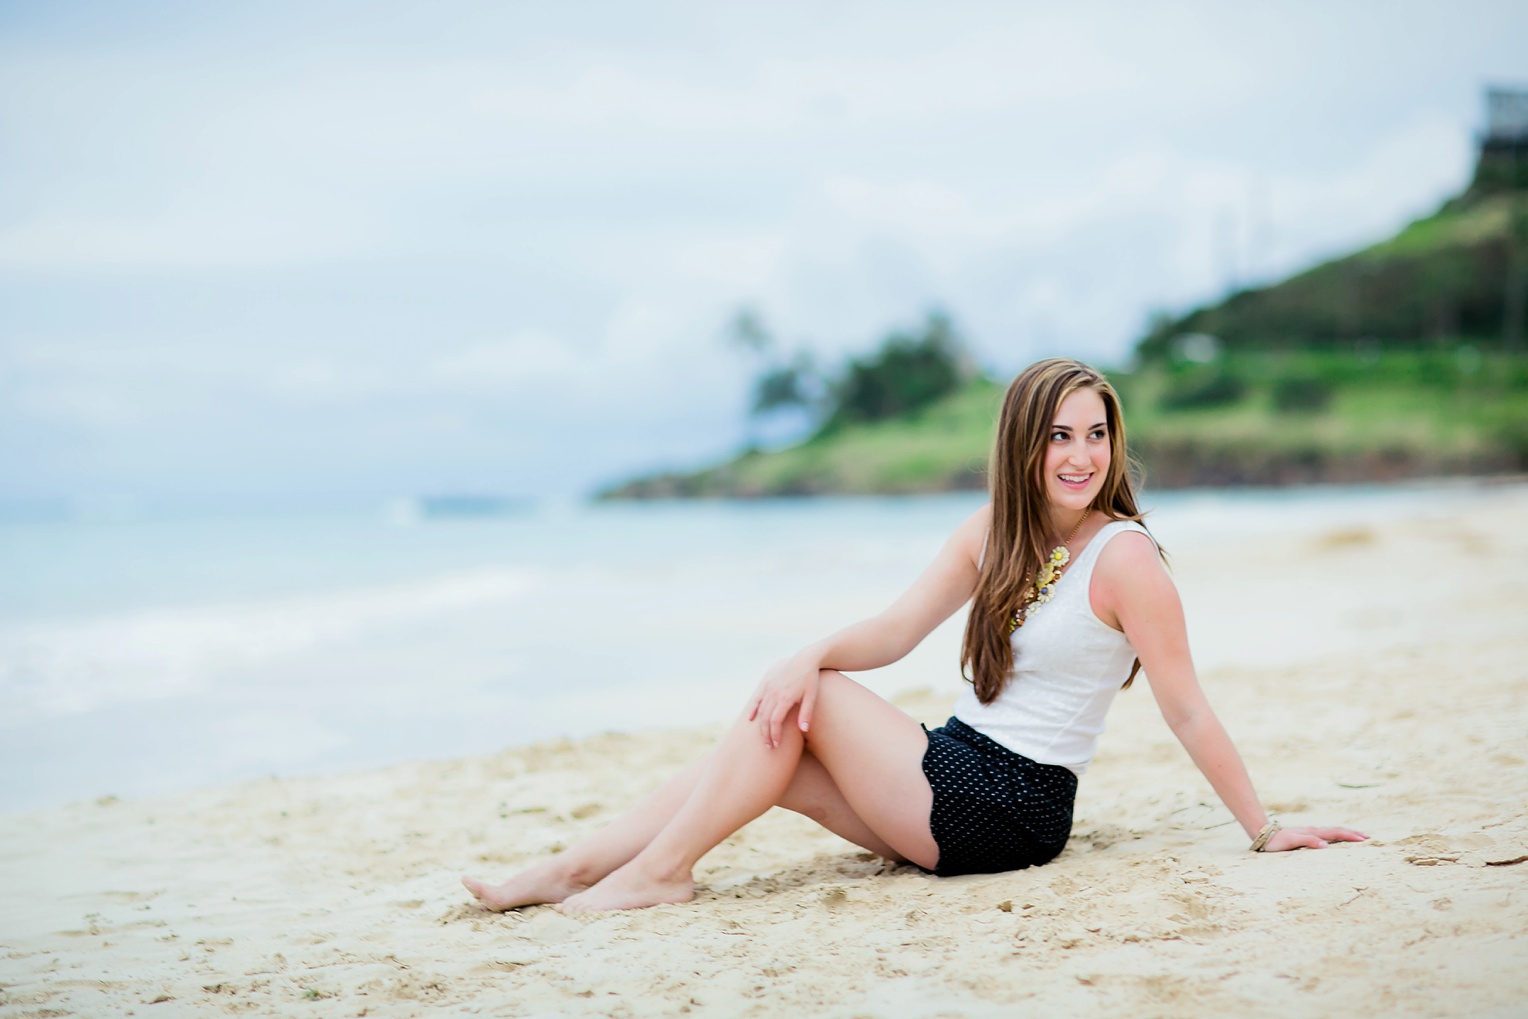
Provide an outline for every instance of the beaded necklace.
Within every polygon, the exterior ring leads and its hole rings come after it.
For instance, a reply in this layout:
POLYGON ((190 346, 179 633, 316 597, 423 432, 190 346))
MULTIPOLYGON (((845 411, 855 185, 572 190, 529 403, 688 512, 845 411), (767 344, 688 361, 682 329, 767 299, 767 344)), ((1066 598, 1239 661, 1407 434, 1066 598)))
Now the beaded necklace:
POLYGON ((1070 560, 1069 545, 1091 513, 1091 506, 1084 514, 1062 544, 1055 547, 1037 571, 1033 588, 1025 593, 1025 597, 1011 619, 1007 630, 1011 634, 1024 624, 1031 608, 1052 599, 1055 585, 1070 560))

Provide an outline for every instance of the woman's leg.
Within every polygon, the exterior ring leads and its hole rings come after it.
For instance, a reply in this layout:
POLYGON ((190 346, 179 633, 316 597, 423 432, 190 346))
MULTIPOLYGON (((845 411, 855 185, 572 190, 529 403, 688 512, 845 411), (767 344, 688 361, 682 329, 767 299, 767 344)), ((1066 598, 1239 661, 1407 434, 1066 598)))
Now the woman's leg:
POLYGON ((749 821, 783 800, 807 748, 840 792, 847 808, 878 841, 897 856, 932 868, 939 855, 928 826, 932 794, 920 765, 928 740, 919 726, 891 704, 839 673, 823 671, 812 731, 803 738, 791 715, 782 744, 772 748, 761 742, 757 724, 742 718, 729 731, 675 814, 628 863, 624 864, 588 890, 569 896, 562 907, 568 911, 624 909, 686 900, 693 896, 691 870, 701 856, 749 821))
POLYGON ((827 769, 808 748, 801 756, 790 784, 777 805, 809 818, 845 840, 893 862, 906 862, 904 857, 877 835, 853 810, 827 769))
MULTIPOLYGON (((463 875, 462 882, 487 908, 501 911, 533 904, 558 902, 589 887, 636 856, 673 817, 692 792, 715 752, 677 773, 672 779, 590 837, 497 885, 463 875)), ((809 750, 801 755, 794 775, 778 805, 807 816, 844 839, 885 858, 901 863, 903 858, 856 815, 826 769, 809 750)))
POLYGON ((485 907, 501 911, 533 904, 558 902, 589 887, 634 857, 663 828, 688 798, 711 755, 688 766, 592 836, 495 886, 464 875, 461 882, 485 907))

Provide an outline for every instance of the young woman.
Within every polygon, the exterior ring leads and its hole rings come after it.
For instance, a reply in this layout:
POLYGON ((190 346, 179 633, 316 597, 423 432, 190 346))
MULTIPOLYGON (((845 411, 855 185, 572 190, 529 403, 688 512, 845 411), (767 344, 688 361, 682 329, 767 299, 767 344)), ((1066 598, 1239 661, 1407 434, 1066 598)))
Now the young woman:
POLYGON ((1076 360, 1052 359, 1033 364, 1013 381, 1004 400, 990 470, 991 502, 960 524, 926 572, 890 607, 772 666, 720 745, 595 835, 497 886, 464 877, 464 885, 490 910, 551 902, 566 912, 621 910, 692 899, 692 868, 707 851, 775 804, 798 811, 866 850, 941 875, 1003 871, 1044 863, 1060 853, 1069 835, 1076 784, 1092 757, 1112 698, 1143 667, 1165 720, 1245 831, 1255 851, 1280 851, 1368 837, 1349 828, 1281 827, 1264 814, 1239 755, 1200 690, 1190 657, 1180 601, 1134 500, 1118 397, 1103 375, 1076 360), (930 731, 843 673, 874 669, 899 660, 968 600, 971 604, 961 657, 971 683, 946 726, 930 731))

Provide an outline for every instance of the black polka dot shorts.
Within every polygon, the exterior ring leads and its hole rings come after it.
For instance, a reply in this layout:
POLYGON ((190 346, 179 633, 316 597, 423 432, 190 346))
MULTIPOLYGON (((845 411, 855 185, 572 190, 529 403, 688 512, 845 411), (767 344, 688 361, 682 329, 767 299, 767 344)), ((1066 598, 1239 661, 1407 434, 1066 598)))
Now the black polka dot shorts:
POLYGON ((1062 851, 1070 834, 1078 776, 1065 767, 1038 763, 1005 747, 953 717, 944 726, 928 731, 928 746, 921 765, 933 791, 930 827, 940 855, 933 873, 941 876, 1008 871, 1046 863, 1062 851))

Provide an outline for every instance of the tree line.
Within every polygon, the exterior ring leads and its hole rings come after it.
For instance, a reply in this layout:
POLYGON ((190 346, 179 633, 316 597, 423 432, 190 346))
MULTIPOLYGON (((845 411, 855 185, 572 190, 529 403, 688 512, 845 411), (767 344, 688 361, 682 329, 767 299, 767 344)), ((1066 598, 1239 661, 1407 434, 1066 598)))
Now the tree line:
POLYGON ((980 373, 947 312, 932 309, 916 328, 889 331, 869 353, 850 357, 837 366, 823 367, 809 349, 786 351, 755 309, 744 307, 734 317, 729 328, 729 342, 758 365, 750 386, 748 415, 755 422, 788 411, 805 414, 812 439, 823 438, 853 424, 871 422, 911 414, 965 385, 980 373))

